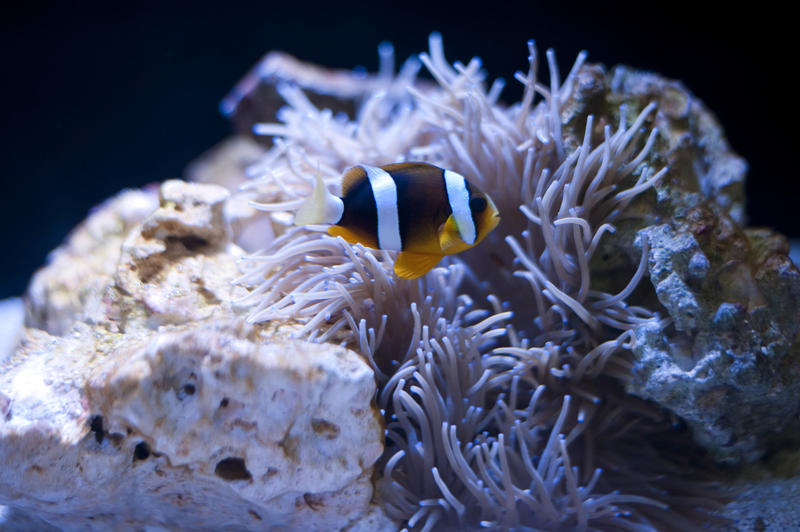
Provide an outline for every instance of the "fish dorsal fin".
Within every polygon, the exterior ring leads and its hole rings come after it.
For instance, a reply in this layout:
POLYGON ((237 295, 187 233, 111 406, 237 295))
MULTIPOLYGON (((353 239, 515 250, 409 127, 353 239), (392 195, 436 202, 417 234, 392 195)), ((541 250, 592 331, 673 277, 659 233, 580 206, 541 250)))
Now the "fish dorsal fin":
POLYGON ((394 271, 397 276, 404 279, 412 280, 420 277, 437 265, 442 258, 442 255, 427 254, 403 251, 398 256, 394 264, 394 271))
POLYGON ((406 162, 404 163, 395 163, 383 166, 381 168, 393 175, 397 173, 409 176, 420 176, 441 177, 443 170, 428 163, 422 162, 406 162))
MULTIPOLYGON (((378 167, 393 176, 400 174, 408 177, 439 176, 441 175, 442 170, 428 163, 422 162, 407 162, 403 163, 395 163, 378 167)), ((342 191, 341 195, 344 196, 358 183, 367 178, 367 173, 363 165, 359 165, 351 168, 346 171, 342 178, 342 191)))
POLYGON ((343 197, 357 184, 367 178, 367 174, 365 170, 362 166, 355 166, 346 171, 342 178, 341 190, 341 196, 343 197))

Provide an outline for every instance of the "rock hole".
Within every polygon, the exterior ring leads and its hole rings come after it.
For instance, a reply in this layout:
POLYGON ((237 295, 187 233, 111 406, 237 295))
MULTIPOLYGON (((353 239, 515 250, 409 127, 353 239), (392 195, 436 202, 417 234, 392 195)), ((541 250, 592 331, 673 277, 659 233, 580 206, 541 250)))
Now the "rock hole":
POLYGON ((225 480, 252 480, 252 475, 247 468, 244 459, 236 457, 228 457, 216 463, 215 472, 216 475, 225 480))
POLYGON ((305 502, 312 511, 317 511, 324 507, 324 503, 322 497, 314 494, 306 493, 302 496, 305 502))
POLYGON ((194 395, 197 391, 197 384, 192 381, 196 381, 196 377, 194 373, 191 373, 188 377, 188 381, 181 385, 176 389, 176 393, 178 400, 182 401, 190 396, 194 395))
POLYGON ((192 234, 179 237, 175 236, 169 236, 166 240, 168 244, 175 243, 180 243, 186 250, 191 252, 208 245, 208 241, 205 239, 192 234))
POLYGON ((150 456, 151 452, 149 445, 146 442, 142 441, 135 446, 134 450, 134 454, 133 461, 142 460, 146 460, 150 456))
POLYGON ((311 421, 312 430, 317 434, 323 436, 327 439, 335 439, 339 434, 340 430, 337 425, 324 419, 314 418, 311 421))
POLYGON ((220 409, 221 408, 226 408, 229 404, 229 400, 227 397, 223 397, 219 404, 220 409))
POLYGON ((103 417, 100 415, 95 415, 90 418, 89 423, 90 429, 94 434, 95 439, 97 443, 101 443, 104 439, 103 421, 103 417))
POLYGON ((248 512, 253 518, 259 521, 263 520, 262 519, 260 515, 258 513, 251 509, 249 509, 248 512))

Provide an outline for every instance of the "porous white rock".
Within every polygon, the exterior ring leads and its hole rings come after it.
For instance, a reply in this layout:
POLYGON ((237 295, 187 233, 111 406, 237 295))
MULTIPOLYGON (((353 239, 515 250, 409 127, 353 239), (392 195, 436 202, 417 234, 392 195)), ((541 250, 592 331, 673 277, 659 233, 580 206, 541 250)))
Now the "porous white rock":
POLYGON ((265 148, 249 137, 242 135, 235 135, 221 142, 204 153, 195 161, 188 166, 186 173, 191 180, 196 182, 220 185, 232 192, 231 197, 225 202, 224 215, 231 229, 233 242, 249 253, 265 248, 293 222, 293 216, 287 216, 280 222, 281 216, 264 216, 262 212, 254 207, 253 202, 279 201, 285 191, 279 186, 255 189, 246 185, 252 173, 258 174, 259 164, 266 153, 265 148))
POLYGON ((390 530, 396 527, 372 501, 372 468, 382 451, 382 425, 374 404, 375 384, 371 368, 359 355, 342 347, 290 339, 292 324, 247 325, 235 301, 243 290, 233 284, 242 250, 230 242, 230 232, 222 214, 229 193, 222 187, 171 181, 162 184, 158 204, 143 212, 148 194, 127 193, 105 204, 77 230, 36 278, 29 294, 27 322, 39 326, 25 329, 17 351, 0 364, 0 501, 12 527, 41 521, 65 530, 159 528, 171 530, 390 530), (136 216, 126 218, 130 201, 137 202, 136 216), (51 296, 64 292, 66 299, 51 296))
POLYGON ((88 306, 102 298, 102 294, 111 283, 111 278, 118 265, 122 238, 137 224, 141 222, 158 207, 157 189, 124 191, 96 208, 88 218, 73 230, 66 242, 50 254, 47 265, 34 275, 25 295, 27 311, 26 319, 28 326, 39 328, 58 334, 66 333, 75 321, 82 318, 88 306))
POLYGON ((287 339, 266 343, 254 327, 238 323, 178 327, 170 331, 97 337, 84 325, 69 337, 57 338, 40 331, 29 331, 16 363, 0 375, 0 388, 9 400, 0 425, 0 496, 2 502, 36 514, 61 528, 76 529, 155 525, 170 528, 215 530, 230 524, 245 528, 298 527, 302 524, 311 530, 337 530, 356 520, 366 511, 372 498, 371 467, 382 452, 379 420, 371 405, 374 388, 372 372, 357 354, 343 348, 287 339))
POLYGON ((163 325, 194 322, 210 318, 223 318, 235 313, 235 301, 246 293, 231 282, 240 274, 236 263, 243 251, 230 242, 230 232, 222 212, 230 194, 221 186, 189 184, 178 180, 168 180, 161 186, 160 205, 135 231, 131 231, 122 242, 119 262, 114 275, 114 283, 104 295, 103 304, 87 310, 94 322, 108 321, 109 328, 126 330, 142 326, 150 329, 163 325))

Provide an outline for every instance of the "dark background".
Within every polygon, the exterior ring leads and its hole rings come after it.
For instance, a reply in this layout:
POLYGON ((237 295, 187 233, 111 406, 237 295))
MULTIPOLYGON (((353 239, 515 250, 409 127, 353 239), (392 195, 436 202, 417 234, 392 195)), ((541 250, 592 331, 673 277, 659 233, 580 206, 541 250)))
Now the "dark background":
POLYGON ((748 185, 750 223, 771 226, 792 237, 800 237, 794 142, 798 85, 789 78, 797 74, 792 15, 731 7, 716 13, 697 11, 701 2, 620 5, 497 1, 479 3, 378 3, 235 2, 108 6, 46 7, 41 5, 7 8, 0 19, 0 57, 2 117, 0 219, 3 250, 0 262, 0 298, 22 294, 30 275, 92 207, 121 189, 179 176, 188 162, 231 132, 217 108, 218 102, 241 76, 268 50, 281 49, 309 61, 333 67, 377 69, 377 43, 392 40, 399 60, 427 48, 427 35, 434 30, 442 32, 449 61, 481 56, 490 78, 503 77, 508 83, 502 98, 512 102, 521 94, 512 73, 526 68, 526 39, 535 38, 540 49, 555 48, 564 75, 581 49, 589 50, 589 62, 623 63, 680 79, 718 115, 733 148, 750 162, 748 185))

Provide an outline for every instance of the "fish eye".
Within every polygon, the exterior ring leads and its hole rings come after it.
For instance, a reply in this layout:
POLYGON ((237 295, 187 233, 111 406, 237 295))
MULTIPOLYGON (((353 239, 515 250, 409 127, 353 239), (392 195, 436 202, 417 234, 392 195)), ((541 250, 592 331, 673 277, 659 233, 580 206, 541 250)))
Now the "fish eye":
POLYGON ((487 202, 485 198, 477 196, 470 199, 469 204, 471 211, 476 213, 480 213, 484 211, 487 206, 487 202))

